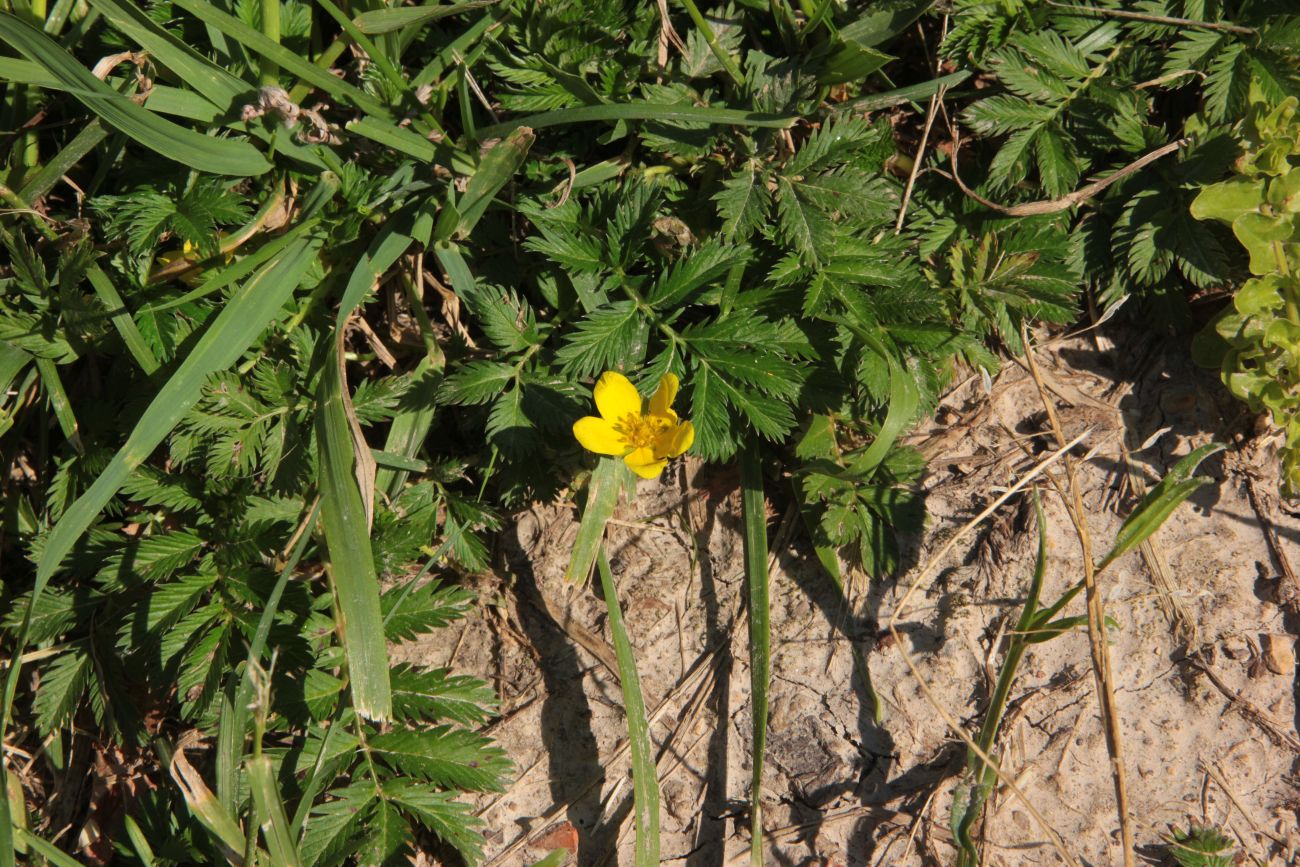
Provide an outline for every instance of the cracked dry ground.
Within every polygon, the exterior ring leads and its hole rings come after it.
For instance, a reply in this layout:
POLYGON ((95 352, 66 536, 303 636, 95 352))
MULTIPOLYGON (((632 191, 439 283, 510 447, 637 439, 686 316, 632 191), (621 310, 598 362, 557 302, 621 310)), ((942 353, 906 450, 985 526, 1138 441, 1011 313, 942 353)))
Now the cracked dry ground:
MULTIPOLYGON (((1142 484, 1150 485, 1182 455, 1212 438, 1242 447, 1201 467, 1215 481, 1179 507, 1148 549, 1127 555, 1100 579, 1107 612, 1116 622, 1109 635, 1138 852, 1162 864, 1158 844, 1171 825, 1212 822, 1225 827, 1252 864, 1294 864, 1300 856, 1295 638, 1300 622, 1292 564, 1300 565, 1300 520, 1279 505, 1268 439, 1211 374, 1192 368, 1181 339, 1159 344, 1147 334, 1110 330, 1103 336, 1046 342, 1036 353, 1068 436, 1091 427, 1088 446, 1101 445, 1078 469, 1094 546, 1104 553, 1142 484)), ((975 514, 1046 455, 1042 402, 1025 368, 1011 361, 990 386, 974 376, 945 396, 936 419, 907 438, 932 461, 924 485, 931 517, 924 538, 901 540, 910 564, 897 580, 856 579, 848 617, 793 524, 789 483, 769 476, 773 647, 770 731, 763 790, 770 865, 899 865, 952 863, 949 804, 965 754, 882 629, 923 562, 975 514), (849 638, 860 641, 884 706, 881 723, 874 723, 854 670, 849 638)), ((578 865, 630 864, 632 823, 625 727, 602 603, 590 590, 567 587, 560 580, 577 527, 572 503, 535 504, 500 539, 497 571, 477 579, 483 605, 462 632, 396 648, 398 659, 485 676, 501 694, 503 716, 489 729, 517 764, 517 777, 504 795, 483 796, 476 805, 487 824, 489 864, 529 864, 553 846, 569 846, 578 865)), ((737 480, 734 469, 687 460, 639 490, 611 527, 609 548, 659 747, 664 863, 718 866, 747 860, 750 710, 737 480)), ((1084 630, 1030 649, 1020 670, 999 743, 1004 769, 1081 864, 1121 863, 1111 774, 1084 630)), ((898 627, 936 701, 974 733, 996 672, 1000 632, 1012 626, 1027 587, 1037 535, 1023 495, 957 543, 922 585, 898 627)), ((984 812, 987 865, 1062 863, 1030 809, 1004 785, 984 812)), ((1044 599, 1051 600, 1082 575, 1079 543, 1058 495, 1044 489, 1050 549, 1044 599)))

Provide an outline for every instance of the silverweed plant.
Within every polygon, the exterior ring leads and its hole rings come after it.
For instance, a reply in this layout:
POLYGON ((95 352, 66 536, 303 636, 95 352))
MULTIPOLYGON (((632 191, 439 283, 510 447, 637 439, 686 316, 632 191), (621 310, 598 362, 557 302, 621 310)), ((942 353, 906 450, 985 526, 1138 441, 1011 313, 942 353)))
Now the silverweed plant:
MULTIPOLYGON (((762 779, 769 656, 766 501, 792 495, 819 561, 843 591, 845 561, 884 581, 907 564, 905 541, 924 525, 923 458, 898 440, 958 376, 992 374, 1028 325, 1071 323, 1089 301, 1141 310, 1171 328, 1192 319, 1186 292, 1233 285, 1254 267, 1203 205, 1266 145, 1260 125, 1300 94, 1300 19, 1286 1, 1152 0, 1135 12, 1116 2, 745 0, 723 4, 498 0, 416 5, 367 0, 0 0, 0 455, 3 461, 0 864, 403 864, 418 850, 450 863, 482 861, 483 829, 465 796, 505 787, 512 766, 482 731, 497 707, 488 685, 452 671, 391 664, 388 644, 437 634, 476 605, 463 578, 498 566, 494 536, 515 508, 577 488, 584 510, 568 578, 599 576, 621 672, 634 760, 638 864, 658 862, 653 745, 602 539, 617 500, 688 452, 706 461, 741 463, 752 697, 751 861, 763 863, 762 779)), ((1248 328, 1234 362, 1254 376, 1280 361, 1248 328)), ((1276 411, 1267 382, 1238 388, 1276 411)), ((1283 172, 1272 162, 1266 174, 1270 209, 1283 172)))

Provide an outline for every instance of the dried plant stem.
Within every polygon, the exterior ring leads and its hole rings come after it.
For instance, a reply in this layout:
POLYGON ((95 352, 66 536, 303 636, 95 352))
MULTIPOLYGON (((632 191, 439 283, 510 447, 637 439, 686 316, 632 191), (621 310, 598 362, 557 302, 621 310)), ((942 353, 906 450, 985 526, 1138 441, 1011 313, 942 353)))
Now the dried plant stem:
MULTIPOLYGON (((1114 692, 1109 650, 1104 633, 1105 623, 1103 602, 1098 592, 1091 540, 1074 463, 1067 454, 1063 458, 1070 497, 1067 501, 1067 511, 1075 528, 1082 550, 1089 644, 1099 702, 1102 712, 1120 827, 1124 866, 1134 866, 1134 837, 1127 793, 1121 730, 1114 692)), ((1022 323, 1021 339, 1025 349, 1025 358, 1048 416, 1052 432, 1063 450, 1066 442, 1052 400, 1049 396, 1036 362, 1027 330, 1022 323)))
MULTIPOLYGON (((894 234, 898 235, 902 229, 915 183, 924 161, 925 152, 937 110, 945 95, 946 87, 941 85, 931 97, 922 134, 904 190, 896 220, 894 234)), ((947 36, 949 17, 945 15, 942 22, 940 42, 947 36)), ((940 72, 940 59, 935 57, 935 73, 937 77, 940 72)), ((920 29, 920 34, 924 39, 924 31, 920 29)))
POLYGON ((1190 139, 1185 138, 1177 140, 1154 150, 1107 176, 1084 186, 1060 198, 1006 206, 993 202, 966 185, 960 177, 957 164, 960 147, 960 140, 954 127, 952 162, 952 174, 935 169, 938 174, 952 179, 963 193, 986 207, 1008 216, 1030 216, 1056 213, 1067 210, 1095 196, 1111 185, 1186 145, 1190 139))

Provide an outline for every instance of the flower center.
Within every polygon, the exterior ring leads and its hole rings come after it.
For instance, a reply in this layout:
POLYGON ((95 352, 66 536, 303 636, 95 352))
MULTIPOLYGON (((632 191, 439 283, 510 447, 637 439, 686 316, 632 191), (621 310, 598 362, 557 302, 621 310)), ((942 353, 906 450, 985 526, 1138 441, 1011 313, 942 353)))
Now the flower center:
POLYGON ((626 414, 614 427, 633 448, 648 448, 653 446, 658 437, 668 430, 671 426, 670 420, 661 416, 626 414))

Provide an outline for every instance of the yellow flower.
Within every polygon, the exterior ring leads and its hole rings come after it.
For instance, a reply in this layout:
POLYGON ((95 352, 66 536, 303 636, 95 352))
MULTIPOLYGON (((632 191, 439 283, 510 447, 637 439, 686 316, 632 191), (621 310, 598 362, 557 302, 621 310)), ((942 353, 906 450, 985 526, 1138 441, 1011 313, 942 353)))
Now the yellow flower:
POLYGON ((601 376, 594 387, 594 398, 600 417, 589 416, 579 419, 573 426, 574 435, 583 447, 598 454, 622 457, 629 468, 642 478, 654 478, 663 471, 669 459, 683 454, 693 443, 694 430, 690 421, 681 421, 671 407, 678 389, 678 378, 672 373, 664 374, 652 398, 645 402, 632 383, 620 373, 609 371, 601 376))

